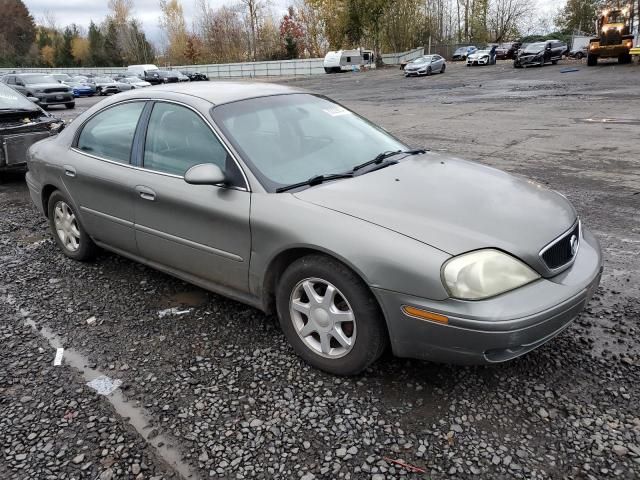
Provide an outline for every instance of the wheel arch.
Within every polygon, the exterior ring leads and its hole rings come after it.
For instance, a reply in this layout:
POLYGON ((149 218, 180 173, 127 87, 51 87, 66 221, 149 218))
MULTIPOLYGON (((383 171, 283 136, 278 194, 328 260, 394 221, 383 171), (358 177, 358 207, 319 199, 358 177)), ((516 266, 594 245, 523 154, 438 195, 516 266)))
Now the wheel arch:
POLYGON ((321 247, 306 245, 288 247, 279 252, 268 262, 261 285, 262 301, 264 311, 271 314, 276 313, 276 289, 282 275, 289 265, 301 258, 311 255, 322 255, 339 262, 354 272, 360 279, 369 291, 379 307, 381 312, 383 312, 382 306, 370 286, 362 272, 346 259, 321 247))
POLYGON ((47 184, 43 186, 41 193, 41 197, 42 205, 45 216, 47 219, 49 215, 48 208, 49 200, 52 194, 56 191, 61 190, 53 184, 47 184))

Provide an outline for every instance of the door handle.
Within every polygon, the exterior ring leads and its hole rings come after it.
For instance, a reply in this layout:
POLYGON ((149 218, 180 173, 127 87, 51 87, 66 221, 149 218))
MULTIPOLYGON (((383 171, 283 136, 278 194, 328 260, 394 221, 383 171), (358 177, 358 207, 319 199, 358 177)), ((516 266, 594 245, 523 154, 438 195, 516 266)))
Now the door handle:
POLYGON ((151 201, 155 201, 156 197, 156 195, 154 191, 148 187, 142 186, 135 186, 136 190, 139 194, 140 197, 145 200, 151 201))
POLYGON ((76 169, 73 167, 69 165, 65 165, 63 166, 65 174, 65 175, 72 178, 76 176, 76 169))

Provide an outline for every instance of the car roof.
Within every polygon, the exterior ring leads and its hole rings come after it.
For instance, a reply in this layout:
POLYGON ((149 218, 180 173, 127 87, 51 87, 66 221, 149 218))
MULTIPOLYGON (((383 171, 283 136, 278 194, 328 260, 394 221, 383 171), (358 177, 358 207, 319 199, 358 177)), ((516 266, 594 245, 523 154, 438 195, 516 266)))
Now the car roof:
MULTIPOLYGON (((155 87, 152 91, 189 95, 203 99, 217 105, 252 98, 286 94, 303 93, 307 93, 302 90, 282 85, 261 82, 239 81, 211 81, 211 82, 181 83, 167 84, 155 87)), ((150 91, 141 90, 135 90, 125 94, 132 97, 150 98, 150 91)))

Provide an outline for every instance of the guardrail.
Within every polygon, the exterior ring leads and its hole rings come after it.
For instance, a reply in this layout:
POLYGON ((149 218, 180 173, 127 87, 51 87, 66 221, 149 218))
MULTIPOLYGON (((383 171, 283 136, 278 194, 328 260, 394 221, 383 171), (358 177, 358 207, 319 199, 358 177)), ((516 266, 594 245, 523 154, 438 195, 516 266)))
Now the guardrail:
MULTIPOLYGON (((302 59, 275 61, 248 62, 217 64, 173 66, 169 69, 176 70, 205 73, 211 78, 242 78, 288 76, 304 76, 320 74, 324 74, 323 58, 314 58, 310 59, 302 59)), ((29 73, 47 73, 100 74, 110 76, 127 72, 126 67, 86 67, 64 68, 33 68, 0 68, 0 74, 16 72, 29 73)), ((419 48, 405 52, 386 54, 381 55, 385 64, 395 65, 412 60, 424 54, 424 48, 419 48)))

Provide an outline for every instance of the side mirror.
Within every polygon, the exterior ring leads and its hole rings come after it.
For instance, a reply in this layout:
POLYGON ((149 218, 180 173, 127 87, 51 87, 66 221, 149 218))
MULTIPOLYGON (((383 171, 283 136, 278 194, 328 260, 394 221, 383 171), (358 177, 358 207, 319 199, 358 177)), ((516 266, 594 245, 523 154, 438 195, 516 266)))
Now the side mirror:
POLYGON ((205 163, 203 164, 199 164, 192 167, 185 173, 184 179, 186 183, 197 185, 217 185, 224 184, 226 179, 224 173, 217 165, 209 163, 205 163))
POLYGON ((40 102, 40 101, 37 97, 29 96, 28 95, 27 99, 34 103, 39 104, 40 102))

